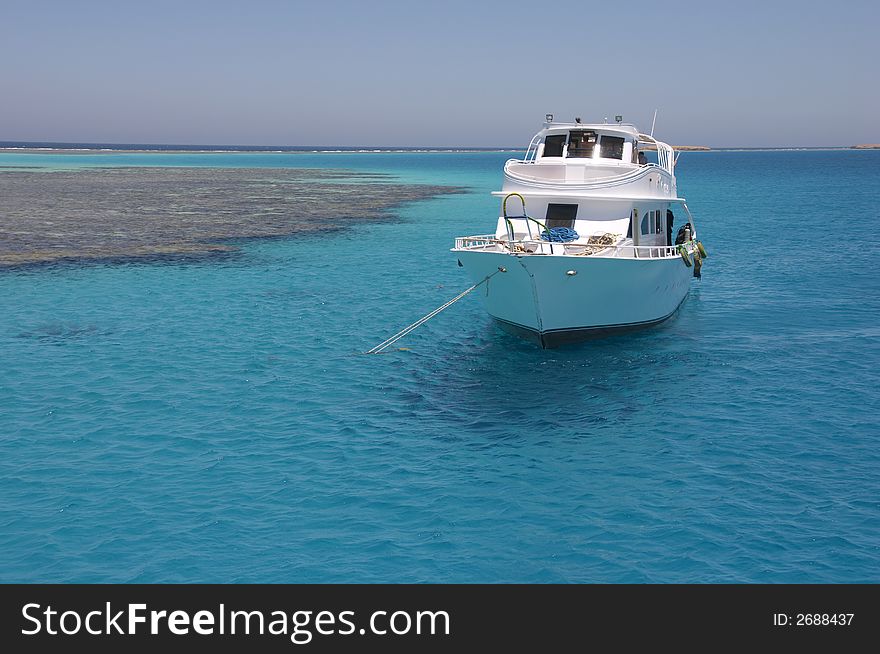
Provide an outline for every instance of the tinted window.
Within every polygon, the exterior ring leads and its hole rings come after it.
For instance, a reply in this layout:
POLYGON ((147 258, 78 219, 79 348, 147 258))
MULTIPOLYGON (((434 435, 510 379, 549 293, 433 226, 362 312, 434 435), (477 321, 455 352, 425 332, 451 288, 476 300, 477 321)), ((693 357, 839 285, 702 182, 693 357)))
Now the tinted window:
POLYGON ((621 159, 623 158, 623 147, 625 139, 621 137, 602 136, 600 156, 604 158, 621 159))
POLYGON ((578 206, 577 204, 564 204, 550 203, 548 206, 545 223, 548 228, 557 227, 565 227, 572 228, 576 217, 578 206))
POLYGON ((589 131, 573 131, 569 133, 568 157, 573 158, 592 158, 593 150, 598 140, 598 136, 595 132, 589 131))
POLYGON ((562 157, 563 153, 563 148, 566 139, 565 135, 552 135, 545 137, 545 142, 543 156, 548 157, 562 157))

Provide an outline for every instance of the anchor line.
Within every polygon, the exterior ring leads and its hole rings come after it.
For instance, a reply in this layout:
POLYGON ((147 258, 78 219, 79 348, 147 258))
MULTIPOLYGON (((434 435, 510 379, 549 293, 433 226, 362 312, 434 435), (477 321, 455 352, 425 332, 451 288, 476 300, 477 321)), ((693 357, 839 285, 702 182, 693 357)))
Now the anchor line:
POLYGON ((487 282, 496 274, 503 271, 498 270, 485 277, 484 279, 471 286, 450 300, 401 330, 389 338, 363 353, 364 354, 378 354, 434 317, 475 290, 480 286, 487 282))

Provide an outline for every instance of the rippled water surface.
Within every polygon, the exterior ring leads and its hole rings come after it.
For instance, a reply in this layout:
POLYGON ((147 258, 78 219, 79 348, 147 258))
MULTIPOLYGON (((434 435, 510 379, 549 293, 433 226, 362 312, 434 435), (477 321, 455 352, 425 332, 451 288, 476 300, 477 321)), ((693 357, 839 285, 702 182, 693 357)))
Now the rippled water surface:
POLYGON ((0 271, 0 581, 118 582, 599 582, 880 582, 880 374, 880 287, 876 241, 859 227, 874 220, 880 152, 685 152, 678 167, 680 192, 687 197, 711 256, 677 316, 658 328, 546 352, 498 331, 470 296, 400 343, 410 349, 373 357, 358 355, 469 285, 449 249, 455 236, 488 231, 494 226, 502 153, 0 155, 0 165, 168 165, 329 167, 390 173, 407 182, 465 186, 471 192, 404 205, 394 219, 312 236, 238 242, 240 252, 204 258, 41 266, 0 271))

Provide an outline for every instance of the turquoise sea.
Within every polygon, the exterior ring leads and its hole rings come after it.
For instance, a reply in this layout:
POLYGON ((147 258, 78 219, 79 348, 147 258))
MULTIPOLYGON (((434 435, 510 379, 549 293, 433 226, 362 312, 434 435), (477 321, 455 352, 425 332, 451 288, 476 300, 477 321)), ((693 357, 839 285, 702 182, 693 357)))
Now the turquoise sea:
POLYGON ((465 186, 470 192, 402 206, 389 221, 359 224, 321 235, 240 242, 240 253, 209 258, 66 264, 0 270, 0 582, 880 582, 880 280, 874 264, 880 249, 871 229, 880 192, 880 151, 722 152, 682 154, 677 175, 710 256, 679 312, 660 327, 546 352, 497 330, 471 295, 398 344, 409 349, 378 356, 359 355, 470 284, 450 251, 454 237, 493 229, 502 164, 510 153, 210 153, 0 154, 0 164, 54 167, 97 165, 330 167, 391 173, 403 181, 465 186))

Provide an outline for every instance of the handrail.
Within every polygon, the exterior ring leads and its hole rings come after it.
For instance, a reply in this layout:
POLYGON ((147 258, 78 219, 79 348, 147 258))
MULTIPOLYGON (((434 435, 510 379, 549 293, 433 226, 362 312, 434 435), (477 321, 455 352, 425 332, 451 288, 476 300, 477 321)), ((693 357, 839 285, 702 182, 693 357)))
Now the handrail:
POLYGON ((541 137, 541 131, 533 136, 530 142, 525 155, 522 162, 526 163, 535 161, 537 154, 538 145, 541 137))
POLYGON ((687 214, 691 228, 691 235, 694 240, 697 238, 697 232, 694 220, 691 213, 688 208, 686 202, 682 202, 682 206, 687 214))
POLYGON ((652 136, 639 133, 637 136, 638 141, 653 144, 658 154, 658 162, 661 168, 674 175, 674 170, 676 158, 674 150, 669 144, 659 141, 652 136))
POLYGON ((503 198, 502 205, 502 212, 505 219, 507 216, 507 202, 510 197, 516 197, 520 199, 524 216, 526 214, 525 199, 521 194, 517 193, 509 193, 503 198))
MULTIPOLYGON (((618 257, 622 254, 633 258, 648 259, 661 259, 681 257, 680 249, 683 245, 689 254, 693 252, 695 245, 695 239, 686 243, 670 245, 642 245, 618 244, 605 245, 574 242, 563 244, 564 254, 571 256, 580 256, 574 250, 578 248, 592 249, 592 253, 582 255, 603 258, 613 258, 618 257)), ((460 237, 455 238, 455 250, 482 249, 499 246, 506 247, 509 252, 517 254, 544 254, 544 247, 549 245, 552 249, 552 244, 546 241, 538 240, 520 240, 512 241, 498 238, 495 234, 460 237), (529 251, 530 246, 533 250, 529 251)))
MULTIPOLYGON (((541 229, 549 234, 549 229, 543 223, 527 214, 525 199, 520 193, 513 192, 506 195, 503 200, 502 205, 502 216, 506 223, 508 234, 508 239, 511 244, 515 241, 514 234, 514 230, 511 218, 525 218, 527 230, 530 237, 532 236, 528 221, 530 220, 536 223, 541 229), (509 198, 514 196, 520 199, 522 206, 523 216, 518 216, 508 217, 507 212, 507 202, 509 198)), ((552 252, 552 243, 551 245, 551 254, 552 252)))

